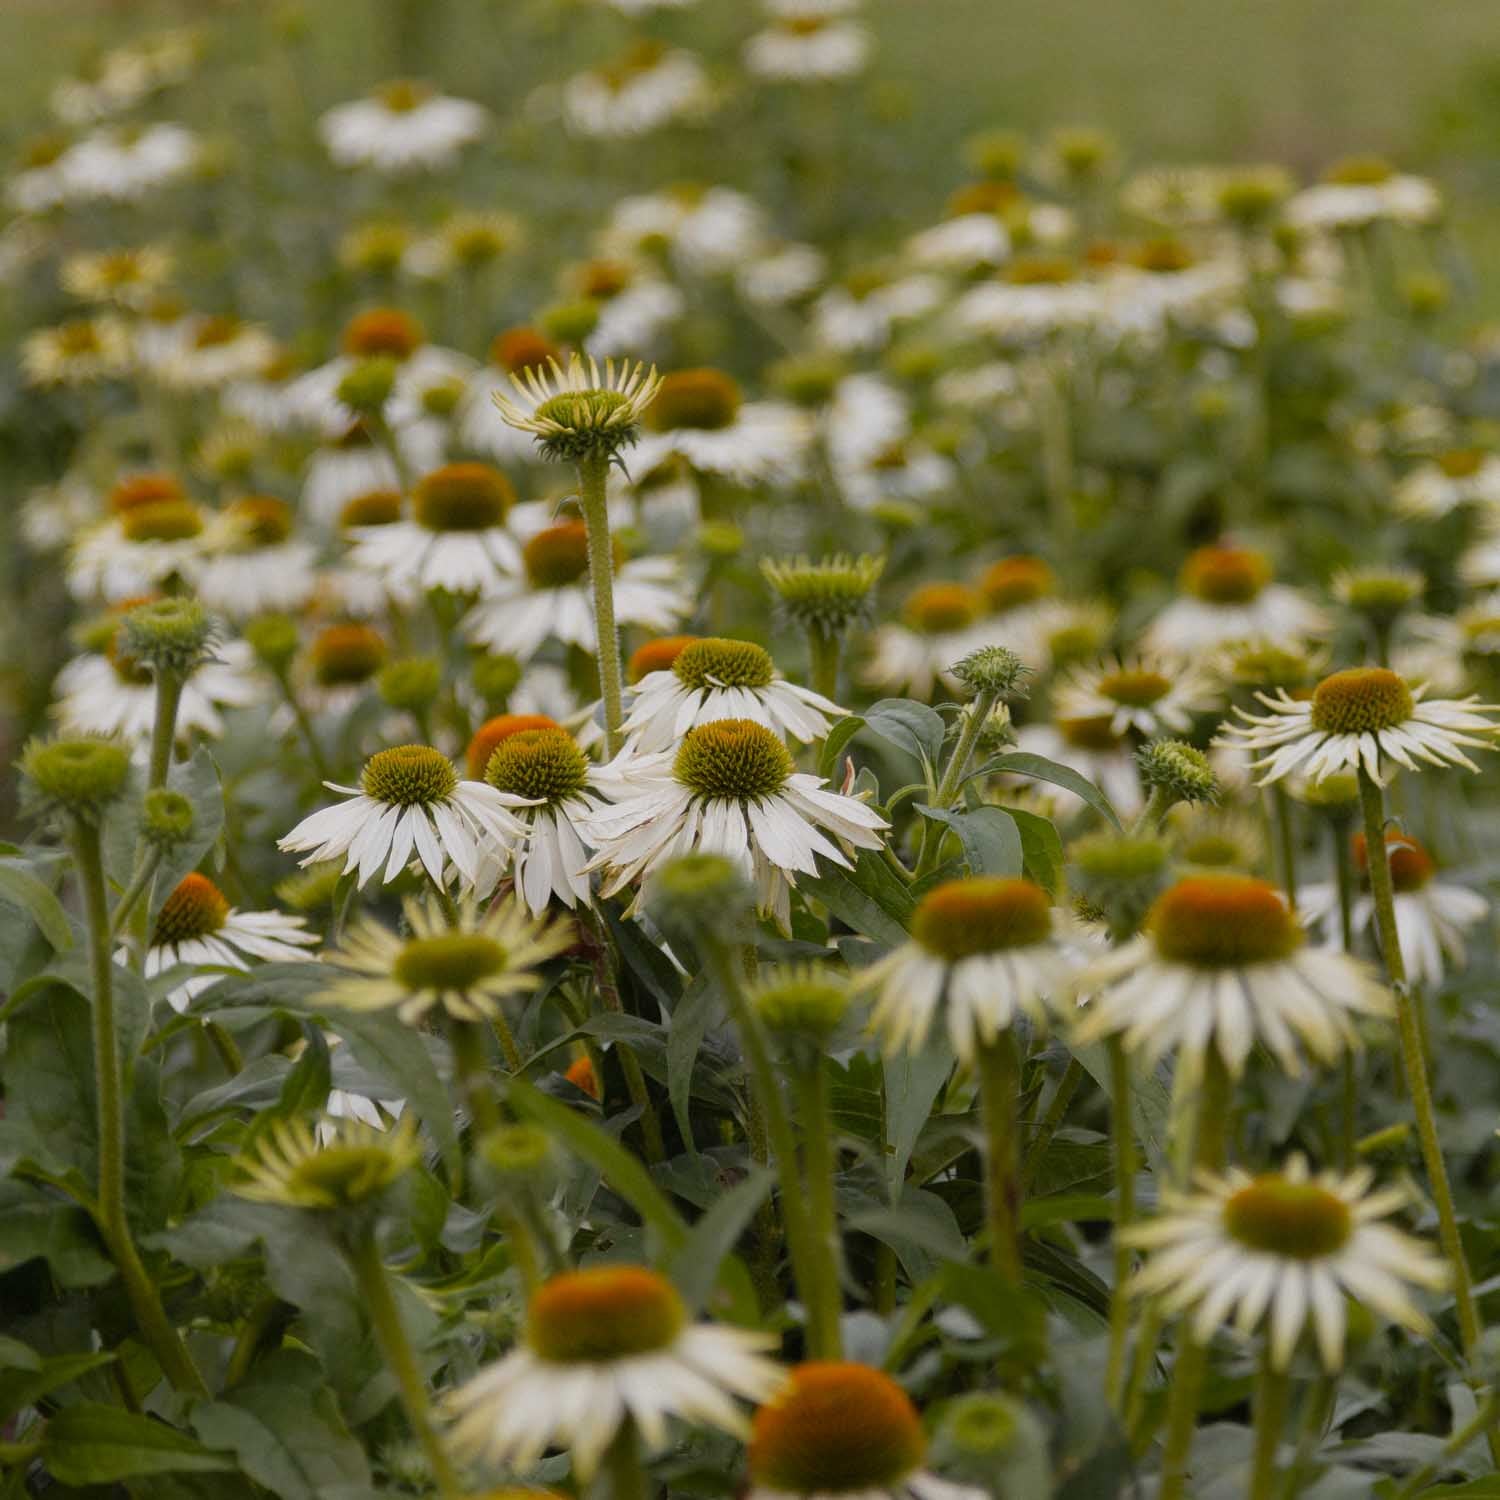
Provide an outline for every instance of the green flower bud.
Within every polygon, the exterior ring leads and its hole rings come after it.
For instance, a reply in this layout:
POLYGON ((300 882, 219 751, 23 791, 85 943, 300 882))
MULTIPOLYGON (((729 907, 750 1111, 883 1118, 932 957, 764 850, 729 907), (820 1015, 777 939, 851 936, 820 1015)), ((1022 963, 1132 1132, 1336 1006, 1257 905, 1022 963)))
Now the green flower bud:
POLYGON ((480 1157, 502 1191, 514 1192, 519 1187, 545 1188, 551 1180, 558 1165, 557 1151, 549 1135, 537 1126, 523 1123, 498 1125, 479 1141, 480 1157))
POLYGON ((1215 802, 1219 794, 1218 779, 1205 753, 1179 740, 1158 738, 1139 749, 1136 757, 1144 784, 1153 789, 1162 788, 1177 802, 1215 802))
POLYGON ((397 361, 389 355, 377 355, 361 359, 340 382, 337 391, 338 399, 352 410, 362 415, 376 415, 382 411, 392 392, 399 369, 397 361))
POLYGON ((598 302, 588 297, 567 302, 555 303, 539 312, 538 323, 543 330, 556 344, 581 345, 597 327, 601 310, 598 302))
POLYGON ((741 870, 727 858, 714 854, 691 854, 674 859, 656 871, 646 890, 646 908, 670 941, 733 943, 746 940, 753 930, 752 916, 754 896, 741 870))
POLYGON ((377 678, 377 688, 381 698, 387 705, 398 710, 417 711, 425 709, 437 699, 442 687, 442 664, 434 657, 421 656, 398 659, 382 669, 377 678))
POLYGON ((1050 1485, 1046 1435, 1040 1423, 1023 1404, 999 1392, 974 1392, 954 1400, 944 1410, 933 1442, 933 1459, 956 1477, 982 1485, 990 1494, 1044 1494, 1050 1485))
POLYGON ((512 656, 502 654, 478 656, 471 665, 470 676, 475 690, 488 706, 504 705, 520 682, 523 670, 518 660, 512 656))
POLYGON ((751 1005, 769 1030, 790 1040, 799 1040, 822 1045, 836 1031, 848 1012, 850 1003, 849 984, 843 975, 825 965, 801 964, 774 971, 756 986, 750 998, 751 1005))
POLYGON ((165 675, 181 678, 190 675, 205 658, 215 633, 214 622, 200 603, 192 598, 170 597, 138 605, 122 616, 118 647, 127 657, 150 669, 158 679, 165 675))
POLYGON ((1153 836, 1102 832, 1075 841, 1067 851, 1071 868, 1070 885, 1087 904, 1101 913, 1115 936, 1127 936, 1138 930, 1157 895, 1167 884, 1170 855, 1167 843, 1153 836))
POLYGON ((840 554, 813 560, 803 557, 761 561, 761 571, 776 596, 779 607, 789 621, 808 631, 815 631, 832 640, 841 637, 850 627, 868 622, 876 588, 885 566, 885 558, 866 554, 856 557, 840 554))
POLYGON ((123 744, 111 739, 82 737, 66 739, 36 739, 27 744, 19 765, 41 807, 61 811, 80 820, 95 821, 106 806, 118 798, 126 788, 130 772, 129 752, 123 744))
POLYGON ((1003 646, 993 645, 977 648, 949 669, 971 696, 994 694, 1003 699, 1025 698, 1029 690, 1025 682, 1031 670, 1016 654, 1003 646))
POLYGON ((287 668, 299 649, 299 630, 295 621, 286 615, 265 615, 251 622, 244 631, 245 637, 260 662, 278 675, 287 668))
POLYGON ((147 843, 164 852, 176 848, 191 836, 195 821, 195 814, 191 802, 180 793, 164 788, 156 788, 147 793, 142 810, 141 836, 147 843))
POLYGON ((278 901, 298 913, 312 913, 331 909, 343 866, 341 860, 329 860, 316 863, 289 876, 277 883, 274 888, 278 901))

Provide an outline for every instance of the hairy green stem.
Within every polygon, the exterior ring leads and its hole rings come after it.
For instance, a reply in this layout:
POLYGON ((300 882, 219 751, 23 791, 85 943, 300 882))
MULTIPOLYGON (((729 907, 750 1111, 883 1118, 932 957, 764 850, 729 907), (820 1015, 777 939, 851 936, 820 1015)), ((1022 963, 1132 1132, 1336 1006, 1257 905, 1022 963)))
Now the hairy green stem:
POLYGON ((1019 1056, 1014 1036, 1006 1029, 993 1041, 979 1046, 975 1061, 979 1082, 984 1136, 985 1206, 991 1263, 1008 1282, 1019 1286, 1022 1275, 1020 1238, 1021 1188, 1017 1112, 1020 1072, 1019 1056))
POLYGON ((842 1354, 840 1322, 842 1303, 840 1276, 841 1246, 836 1207, 834 1174, 835 1166, 826 1075, 820 1053, 800 1060, 793 1069, 803 1127, 804 1176, 809 1230, 809 1269, 815 1287, 814 1300, 808 1307, 809 1328, 815 1333, 812 1358, 839 1360, 842 1354))
POLYGON ((149 887, 161 860, 161 850, 159 846, 151 846, 147 851, 132 876, 130 883, 115 906, 110 918, 111 939, 117 940, 138 901, 149 887))
POLYGON ((456 1076, 467 1104, 477 1137, 487 1134, 500 1124, 500 1112, 497 1098, 490 1080, 481 1027, 477 1022, 450 1019, 448 1033, 456 1076))
MULTIPOLYGON (((957 740, 934 794, 933 807, 947 809, 958 796, 966 771, 981 733, 999 699, 995 691, 986 689, 979 692, 964 711, 957 740)), ((943 839, 944 828, 929 818, 924 824, 922 843, 916 869, 917 877, 927 874, 937 864, 943 839)))
POLYGON ((613 595, 613 561, 606 495, 608 460, 601 455, 590 455, 578 461, 580 500, 586 527, 590 579, 594 604, 598 652, 597 656, 600 690, 605 712, 605 754, 611 758, 620 750, 623 703, 621 658, 613 595))
POLYGON ((1321 1444, 1333 1413, 1338 1389, 1338 1375, 1324 1375, 1318 1376, 1304 1397, 1298 1419, 1298 1434, 1296 1448, 1283 1478, 1280 1500, 1294 1500, 1301 1492, 1303 1478, 1321 1444))
POLYGON ((1276 1460, 1286 1420, 1291 1389, 1291 1378, 1271 1365, 1269 1353, 1262 1353, 1262 1366, 1258 1374, 1254 1402, 1254 1439, 1249 1500, 1272 1500, 1276 1492, 1276 1460))
POLYGON ((807 629, 810 659, 810 685, 813 691, 828 699, 836 701, 837 695, 841 641, 838 635, 830 635, 814 624, 807 629))
POLYGON ((648 1500, 650 1490, 640 1451, 639 1439, 633 1419, 625 1416, 605 1454, 604 1465, 608 1478, 611 1500, 648 1500))
POLYGON ((1131 1308, 1129 1284, 1133 1268, 1133 1255, 1123 1236, 1135 1218, 1136 1150, 1130 1107, 1132 1084, 1129 1060, 1119 1035, 1114 1035, 1108 1041, 1111 1088, 1111 1126, 1113 1138, 1116 1200, 1112 1242, 1113 1263, 1106 1384, 1107 1399, 1118 1413, 1123 1409, 1123 1384, 1131 1308))
POLYGON ((1295 910, 1297 903, 1297 854, 1291 798, 1282 783, 1278 781, 1271 786, 1270 791, 1275 816, 1281 883, 1289 905, 1295 910))
POLYGON ((155 713, 149 755, 147 790, 155 790, 165 784, 170 766, 175 740, 175 728, 184 680, 179 673, 168 671, 157 674, 155 688, 155 713))

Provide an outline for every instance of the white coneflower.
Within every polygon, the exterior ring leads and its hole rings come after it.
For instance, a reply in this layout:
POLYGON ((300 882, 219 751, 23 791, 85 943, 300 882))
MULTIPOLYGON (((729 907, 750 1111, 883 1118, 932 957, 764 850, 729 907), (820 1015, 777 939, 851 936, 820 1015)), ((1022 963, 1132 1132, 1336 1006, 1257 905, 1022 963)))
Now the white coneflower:
POLYGON ((651 1450, 666 1444, 668 1419, 674 1417, 744 1436, 749 1426, 734 1398, 763 1401, 781 1385, 785 1372, 766 1356, 774 1337, 726 1326, 693 1323, 675 1289, 663 1277, 643 1267, 613 1264, 555 1275, 533 1294, 527 1311, 525 1342, 445 1398, 451 1444, 461 1456, 524 1471, 533 1468, 550 1445, 570 1448, 578 1479, 588 1482, 623 1422, 631 1421, 651 1450))
POLYGON ((721 638, 707 638, 690 641, 677 651, 669 668, 646 673, 635 685, 631 705, 622 727, 630 748, 639 753, 659 752, 676 743, 689 728, 717 719, 750 719, 781 735, 810 743, 827 735, 831 717, 846 712, 831 701, 780 676, 768 652, 753 643, 721 638))
POLYGON ((662 276, 650 262, 615 258, 590 260, 571 270, 566 279, 587 314, 586 330, 573 335, 588 356, 605 359, 656 349, 666 329, 683 316, 687 307, 684 291, 662 276))
POLYGON ((1053 1013, 1073 1010, 1070 980, 1091 954, 1085 944, 1064 930, 1045 890, 1028 880, 978 876, 945 882, 923 896, 911 920, 911 939, 856 975, 857 988, 877 991, 869 1023, 888 1052, 921 1050, 940 1011, 956 1056, 971 1062, 978 1047, 992 1042, 1021 1015, 1046 1028, 1053 1013))
POLYGON ((758 307, 784 307, 811 296, 823 283, 828 271, 827 257, 816 247, 800 243, 784 243, 770 246, 738 269, 736 280, 737 288, 746 301, 758 307))
POLYGON ((1147 738, 1188 732, 1196 715, 1215 710, 1220 700, 1204 670, 1149 653, 1134 653, 1086 666, 1067 669, 1054 687, 1054 713, 1061 719, 1107 718, 1113 734, 1137 733, 1147 738))
MULTIPOLYGON (((489 785, 533 804, 517 810, 529 834, 515 852, 512 869, 516 892, 532 912, 541 913, 555 899, 570 909, 593 900, 587 869, 592 850, 588 840, 588 823, 610 801, 629 791, 629 760, 619 759, 605 766, 594 766, 571 733, 543 715, 507 715, 514 728, 492 719, 480 732, 490 749, 480 774, 489 785)), ((491 888, 505 870, 500 861, 493 861, 479 883, 481 893, 491 888)))
MULTIPOLYGON (((54 683, 55 700, 52 711, 59 723, 73 732, 117 737, 139 747, 150 743, 156 716, 157 692, 153 675, 111 644, 103 653, 85 652, 73 657, 60 669, 54 683)), ((264 701, 265 693, 250 649, 244 641, 228 641, 215 645, 212 659, 199 666, 181 685, 174 730, 179 743, 187 743, 195 734, 218 740, 225 731, 222 709, 248 707, 264 701)))
POLYGON ((874 45, 868 29, 827 6, 807 2, 793 7, 775 6, 768 26, 748 39, 743 50, 744 65, 750 73, 766 81, 803 83, 845 79, 859 74, 867 64, 874 45))
POLYGON ((1016 256, 992 279, 970 289, 954 305, 951 318, 961 331, 986 334, 1007 344, 1028 344, 1068 329, 1086 329, 1102 322, 1108 296, 1098 282, 1084 278, 1078 265, 1067 257, 1034 253, 1016 256))
POLYGON ((137 310, 143 309, 161 290, 170 277, 174 266, 172 253, 161 246, 145 245, 136 248, 74 254, 64 261, 59 274, 59 282, 69 294, 83 301, 137 310))
POLYGON ((288 503, 269 495, 249 495, 231 502, 206 528, 196 578, 198 592, 227 617, 238 622, 266 612, 298 610, 311 599, 318 586, 317 549, 294 536, 294 515, 288 503))
POLYGON ((166 386, 193 391, 218 389, 232 382, 255 378, 271 361, 278 351, 275 341, 265 329, 230 316, 214 315, 192 319, 177 346, 153 372, 166 386))
POLYGON ((406 1024, 419 1025, 435 1010, 454 1020, 472 1023, 497 1014, 506 1000, 532 992, 540 985, 539 967, 571 946, 576 939, 565 923, 538 922, 513 899, 494 902, 481 914, 470 900, 460 904, 456 924, 434 903, 408 898, 403 904, 405 933, 399 934, 371 917, 360 918, 323 959, 341 973, 318 996, 327 1006, 354 1011, 393 1011, 406 1024))
POLYGON ((845 501, 855 510, 869 511, 887 503, 922 504, 952 492, 958 471, 951 460, 917 441, 904 441, 892 445, 874 456, 868 464, 858 467, 835 467, 834 480, 845 501))
POLYGON ((1162 1210, 1154 1219, 1127 1230, 1129 1242, 1147 1252, 1147 1261, 1132 1283, 1137 1293, 1161 1296, 1163 1311, 1184 1316, 1200 1344, 1230 1321, 1245 1336, 1265 1328, 1272 1368, 1286 1370, 1307 1327, 1325 1369, 1336 1373, 1344 1362, 1348 1300, 1359 1304, 1424 1338, 1432 1325, 1412 1296, 1412 1287, 1439 1292, 1450 1283, 1448 1267, 1427 1245, 1380 1221, 1408 1203, 1408 1193, 1400 1188, 1371 1192, 1373 1174, 1366 1168, 1345 1176, 1329 1172, 1311 1175, 1303 1158, 1293 1155, 1282 1170, 1255 1175, 1236 1168, 1223 1177, 1203 1176, 1198 1192, 1163 1191, 1162 1210))
MULTIPOLYGON (((181 880, 162 904, 145 953, 144 972, 148 979, 180 965, 248 971, 251 959, 272 962, 308 961, 313 955, 305 950, 318 944, 317 934, 306 931, 304 918, 275 911, 248 912, 236 910, 210 878, 192 872, 181 880)), ((209 976, 198 976, 173 989, 167 997, 176 1011, 185 1011, 192 998, 215 981, 209 976)))
POLYGON ((638 364, 606 362, 602 373, 595 359, 572 356, 565 371, 554 358, 547 361, 546 368, 529 366, 512 375, 512 394, 496 393, 493 401, 506 421, 515 429, 532 434, 540 450, 551 459, 575 458, 579 443, 586 437, 590 448, 617 435, 622 444, 634 437, 661 384, 655 370, 638 364))
POLYGON ((377 526, 349 528, 351 565, 377 574, 392 597, 406 602, 438 587, 456 595, 488 594, 521 567, 521 552, 505 523, 515 492, 502 472, 485 463, 457 463, 443 466, 423 476, 412 490, 412 517, 377 526))
POLYGON ((874 633, 873 652, 862 673, 865 682, 883 690, 909 693, 921 699, 928 698, 939 680, 953 692, 959 686, 950 669, 978 642, 976 630, 984 614, 984 600, 979 592, 960 583, 931 583, 918 587, 906 600, 899 623, 882 624, 874 633))
POLYGON ((729 719, 702 724, 686 732, 677 749, 635 757, 619 769, 628 786, 618 802, 590 819, 585 832, 598 851, 589 867, 607 870, 604 894, 609 895, 644 879, 659 865, 680 854, 702 851, 722 854, 740 866, 756 886, 759 909, 789 929, 790 893, 797 874, 816 874, 818 856, 847 869, 851 863, 840 847, 879 849, 887 820, 860 800, 825 788, 824 779, 797 771, 781 737, 752 720, 729 719))
POLYGON ((593 138, 634 138, 649 134, 675 121, 707 112, 713 97, 703 66, 693 54, 652 39, 641 39, 614 62, 573 76, 562 87, 563 123, 572 134, 593 138))
POLYGON ((748 1451, 749 1489, 745 1500, 984 1500, 990 1491, 944 1481, 922 1467, 927 1454, 927 1438, 920 1417, 906 1393, 889 1375, 868 1365, 829 1361, 803 1363, 793 1368, 783 1389, 755 1414, 748 1451))
POLYGON ((918 320, 933 312, 947 296, 943 277, 921 273, 895 276, 888 267, 873 267, 853 272, 843 284, 830 287, 818 297, 812 308, 814 338, 825 348, 846 352, 874 352, 887 345, 898 325, 918 320))
POLYGON ((1359 1044, 1356 1021, 1393 1016, 1395 1002, 1368 966, 1344 955, 1308 945, 1298 918, 1275 888, 1263 881, 1230 873, 1186 876, 1156 898, 1142 936, 1096 960, 1077 977, 1076 990, 1090 999, 1080 1015, 1078 1037, 1086 1042, 1116 1033, 1150 1065, 1171 1050, 1199 1060, 1214 1048, 1231 1077, 1238 1076, 1256 1041, 1263 1041, 1289 1075, 1301 1072, 1300 1046, 1326 1064, 1359 1044))
POLYGON ((303 474, 301 509, 318 525, 331 530, 346 506, 364 496, 374 493, 400 493, 401 475, 391 454, 375 441, 364 423, 353 423, 340 437, 320 446, 309 459, 303 474))
POLYGON ((521 801, 480 782, 460 780, 449 759, 428 745, 404 745, 378 752, 366 762, 359 787, 326 784, 349 799, 309 815, 277 843, 283 851, 307 852, 303 866, 344 856, 344 872, 357 870, 361 888, 384 866, 383 883, 394 881, 415 857, 437 886, 446 885, 445 869, 450 863, 470 886, 480 873, 480 848, 487 839, 508 850, 525 832, 514 811, 521 801))
POLYGON ((1443 451, 1431 460, 1416 467, 1397 484, 1394 495, 1395 509, 1399 514, 1418 519, 1431 519, 1447 514, 1461 506, 1472 504, 1492 509, 1500 504, 1500 458, 1476 448, 1459 448, 1443 451))
POLYGON ((58 483, 29 490, 20 507, 20 531, 27 545, 37 552, 56 552, 70 544, 75 535, 97 521, 101 498, 92 483, 80 473, 70 471, 58 483))
MULTIPOLYGON (((1406 970, 1414 983, 1434 989, 1442 983, 1449 965, 1463 967, 1467 958, 1465 931, 1488 918, 1491 903, 1474 889, 1437 879, 1437 866, 1428 851, 1410 835, 1393 830, 1386 833, 1386 850, 1391 875, 1396 926, 1406 970)), ((1339 897, 1337 886, 1318 882, 1298 891, 1299 910, 1310 924, 1321 928, 1331 945, 1338 937, 1339 897)), ((1355 932, 1370 930, 1374 917, 1374 902, 1367 893, 1355 900, 1351 921, 1355 932)), ((1363 873, 1369 866, 1364 834, 1355 834, 1351 841, 1355 867, 1363 873)))
POLYGON ((478 103, 439 94, 420 82, 396 79, 362 98, 332 108, 319 121, 319 133, 332 160, 342 167, 367 167, 386 173, 441 170, 451 165, 464 147, 482 138, 489 118, 487 111, 478 103))
POLYGON ((1353 668, 1324 677, 1309 699, 1292 699, 1282 688, 1276 697, 1257 695, 1270 713, 1259 715, 1237 710, 1244 722, 1224 726, 1225 743, 1260 754, 1252 763, 1263 785, 1297 772, 1316 782, 1340 771, 1363 770, 1379 785, 1391 775, 1391 763, 1414 772, 1426 767, 1458 766, 1477 771, 1464 749, 1491 749, 1500 726, 1490 718, 1500 707, 1480 703, 1477 697, 1454 700, 1426 700, 1426 684, 1412 686, 1396 673, 1386 668, 1353 668))
POLYGON ((664 377, 653 403, 644 415, 645 430, 632 453, 631 466, 642 475, 677 456, 697 471, 725 476, 744 486, 760 482, 791 483, 803 472, 805 452, 812 433, 809 417, 789 404, 775 401, 743 402, 738 384, 718 370, 707 368, 674 372, 664 377))
POLYGON ((1442 213, 1442 198, 1436 185, 1428 179, 1399 173, 1387 163, 1375 158, 1355 158, 1335 165, 1323 181, 1294 195, 1283 209, 1286 222, 1302 230, 1333 231, 1358 229, 1381 220, 1412 225, 1433 223, 1442 213))
POLYGON ((1274 583, 1269 560, 1259 551, 1228 544, 1217 544, 1197 549, 1184 564, 1180 579, 1182 594, 1152 621, 1143 639, 1147 649, 1187 656, 1202 654, 1234 641, 1257 639, 1279 644, 1298 645, 1329 628, 1326 614, 1296 590, 1274 583))
POLYGON ((658 246, 666 246, 675 265, 696 276, 721 275, 741 267, 759 251, 765 240, 765 214, 758 204, 746 195, 724 186, 699 187, 685 183, 660 192, 626 197, 616 204, 599 242, 605 255, 636 256, 658 246))
POLYGON ((69 556, 66 573, 69 590, 78 599, 101 599, 108 603, 155 592, 174 577, 193 582, 203 550, 204 515, 201 508, 178 491, 177 499, 167 495, 121 506, 117 500, 131 483, 117 487, 111 502, 116 511, 115 518, 79 536, 69 556))
MULTIPOLYGON (((498 581, 464 619, 462 629, 469 640, 528 662, 548 639, 556 639, 592 654, 597 647, 593 598, 588 576, 587 532, 583 522, 562 522, 533 535, 522 548, 522 575, 498 581)), ((614 576, 614 608, 619 625, 635 624, 657 632, 668 630, 689 613, 693 604, 680 583, 676 562, 668 557, 644 557, 617 564, 614 576)))
POLYGON ((101 316, 74 320, 27 335, 21 347, 21 364, 27 383, 40 386, 81 385, 121 376, 128 371, 132 356, 132 344, 129 328, 117 318, 101 316))
POLYGON ((197 163, 200 147, 196 136, 181 125, 161 122, 142 126, 118 127, 97 131, 77 143, 67 153, 61 164, 67 198, 71 201, 103 200, 129 203, 186 175, 197 163))

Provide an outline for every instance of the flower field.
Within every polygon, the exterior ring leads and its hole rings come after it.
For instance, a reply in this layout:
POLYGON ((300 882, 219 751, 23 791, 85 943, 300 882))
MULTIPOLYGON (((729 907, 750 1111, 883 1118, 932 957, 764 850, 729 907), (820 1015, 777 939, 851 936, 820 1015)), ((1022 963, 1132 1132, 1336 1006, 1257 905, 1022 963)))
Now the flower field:
POLYGON ((1083 0, 1004 13, 972 0, 330 0, 139 7, 65 1, 0 15, 10 157, 1 185, 0 570, 0 1499, 304 1500, 729 1497, 766 1500, 1407 1500, 1500 1495, 1500 960, 1500 330, 1494 265, 1495 18, 1464 0, 1421 18, 1389 5, 1380 44, 1293 3, 1111 20, 1083 0))

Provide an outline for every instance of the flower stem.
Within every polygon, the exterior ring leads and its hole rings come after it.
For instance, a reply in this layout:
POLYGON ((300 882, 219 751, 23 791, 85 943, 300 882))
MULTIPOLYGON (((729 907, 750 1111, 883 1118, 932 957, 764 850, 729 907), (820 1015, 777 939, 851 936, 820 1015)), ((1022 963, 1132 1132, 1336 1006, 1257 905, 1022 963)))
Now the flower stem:
POLYGON ((1285 1424, 1291 1387, 1290 1376, 1272 1368, 1268 1352, 1262 1354, 1262 1366, 1257 1379, 1254 1405, 1254 1443, 1249 1500, 1273 1500, 1276 1489, 1276 1460, 1285 1424))
POLYGON ((1015 1037, 1007 1029, 992 1042, 981 1044, 976 1056, 985 1141, 985 1203, 992 1264, 1007 1281, 1018 1286, 1022 1276, 1020 1238, 1021 1187, 1017 1114, 1020 1068, 1015 1037))
POLYGON ((1156 831, 1175 801, 1172 791, 1164 786, 1155 786, 1131 829, 1132 833, 1138 835, 1156 831))
POLYGON ((590 455, 578 461, 580 500, 586 527, 590 580, 594 603, 598 651, 597 655, 600 690, 605 712, 605 749, 610 759, 620 750, 623 703, 621 658, 613 595, 613 562, 606 493, 608 460, 601 455, 590 455))
POLYGON ((1280 1500, 1293 1500, 1301 1493, 1302 1479, 1324 1437, 1334 1410, 1338 1388, 1338 1376, 1325 1374, 1318 1377, 1306 1394, 1299 1414, 1297 1446, 1283 1479, 1280 1500))
POLYGON ((821 1053, 816 1053, 798 1063, 794 1073, 803 1125, 804 1177, 809 1226, 809 1271, 814 1283, 814 1296, 808 1307, 809 1328, 812 1333, 813 1359, 841 1359, 841 1333, 840 1238, 837 1217, 834 1177, 835 1160, 830 1123, 828 1089, 821 1053))
POLYGON ((1113 1231, 1113 1281, 1110 1310, 1106 1389, 1108 1400, 1118 1413, 1122 1408, 1126 1347, 1130 1323, 1129 1281, 1134 1261, 1123 1234, 1134 1221, 1136 1157, 1133 1124, 1130 1112, 1132 1082, 1128 1057, 1118 1034, 1108 1041, 1111 1087, 1111 1126, 1113 1135, 1116 1203, 1113 1231))
POLYGON ((320 783, 326 783, 330 778, 330 771, 321 745, 310 717, 297 695, 288 674, 283 670, 275 674, 285 700, 292 714, 320 783))
POLYGON ((1500 1393, 1491 1392, 1479 1404, 1473 1416, 1444 1443, 1439 1461, 1428 1463, 1411 1474, 1390 1496, 1390 1500, 1408 1500, 1425 1492, 1430 1484, 1442 1472, 1445 1462, 1461 1453, 1481 1435, 1488 1435, 1492 1440, 1500 1414, 1500 1393))
POLYGON ((841 643, 839 636, 826 633, 816 625, 808 626, 807 634, 810 658, 810 685, 813 691, 828 699, 836 701, 841 643))
POLYGON ((118 937, 136 904, 149 886, 161 859, 160 847, 151 847, 138 865, 129 885, 114 908, 110 918, 110 929, 113 937, 118 937))
MULTIPOLYGON (((999 694, 992 690, 982 688, 976 695, 962 716, 959 736, 933 797, 933 807, 947 809, 957 797, 967 768, 981 733, 999 699, 999 694)), ((927 874, 937 863, 945 830, 929 818, 924 824, 922 845, 916 869, 917 877, 927 874)))
POLYGON ((427 1458, 440 1495, 446 1500, 456 1500, 461 1493, 458 1477, 432 1423, 425 1381, 409 1342, 374 1235, 367 1234, 349 1249, 349 1257, 365 1308, 386 1363, 394 1377, 412 1431, 427 1458))
POLYGON ((1055 1089, 1045 1114, 1039 1124, 1025 1156, 1022 1178, 1024 1188, 1029 1190, 1051 1144, 1062 1124, 1073 1099, 1086 1072, 1076 1058, 1070 1057, 1065 1069, 1055 1089))
POLYGON ((630 1417, 624 1417, 605 1455, 605 1463, 612 1500, 648 1500, 650 1491, 641 1456, 638 1438, 634 1422, 630 1417))
POLYGON ((175 738, 175 726, 184 682, 184 678, 177 672, 165 671, 159 673, 156 678, 155 712, 149 756, 147 790, 155 790, 165 784, 171 760, 175 738))
POLYGON ((95 1217, 106 1246, 119 1271, 137 1324, 175 1390, 191 1396, 207 1396, 207 1387, 166 1313, 133 1242, 125 1210, 125 1153, 124 1090, 114 1003, 110 918, 98 825, 79 819, 73 829, 73 851, 84 898, 92 992, 93 1047, 96 1079, 99 1180, 95 1217))
POLYGON ((1281 883, 1288 902, 1294 911, 1297 904, 1297 857, 1291 800, 1283 784, 1278 781, 1270 789, 1275 814, 1281 883))
POLYGON ((449 1038, 457 1079, 462 1089, 477 1135, 487 1134, 500 1123, 500 1114, 497 1100, 489 1079, 480 1026, 476 1022, 451 1020, 448 1028, 449 1038))
MULTIPOLYGON (((1441 1145, 1414 996, 1409 989, 1396 921, 1392 879, 1384 835, 1384 796, 1381 788, 1361 765, 1358 776, 1365 831, 1369 879, 1381 951, 1396 1002, 1404 1073, 1413 1105, 1420 1144, 1439 1221, 1440 1241, 1452 1268, 1454 1296, 1462 1346, 1471 1363, 1478 1353, 1482 1330, 1441 1145)), ((1491 1451, 1500 1463, 1500 1433, 1490 1433, 1491 1451)))

